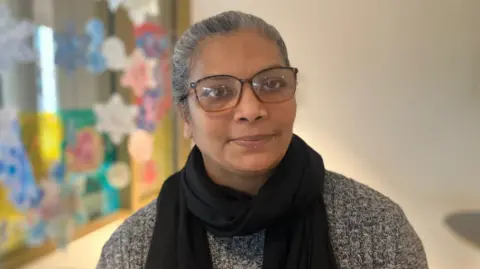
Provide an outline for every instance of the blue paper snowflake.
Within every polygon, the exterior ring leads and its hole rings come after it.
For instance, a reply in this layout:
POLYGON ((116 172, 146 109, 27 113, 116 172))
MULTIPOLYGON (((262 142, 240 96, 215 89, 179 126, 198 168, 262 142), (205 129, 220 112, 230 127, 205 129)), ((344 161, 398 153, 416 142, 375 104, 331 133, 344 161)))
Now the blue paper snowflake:
POLYGON ((102 21, 98 19, 92 19, 86 24, 85 29, 86 34, 90 37, 90 44, 89 49, 87 55, 87 69, 91 72, 96 74, 104 72, 107 68, 106 60, 102 52, 102 45, 104 41, 105 37, 105 30, 104 25, 102 21))
POLYGON ((86 66, 88 63, 87 54, 89 47, 91 39, 88 35, 84 34, 77 36, 75 26, 75 25, 71 23, 67 25, 65 32, 61 32, 55 33, 55 40, 57 48, 55 54, 55 64, 65 69, 69 73, 75 72, 78 68, 86 66))
POLYGON ((0 159, 4 180, 4 185, 8 188, 10 202, 19 210, 23 211, 33 207, 37 206, 42 196, 42 194, 35 181, 32 167, 25 151, 22 147, 3 146, 0 150, 2 154, 0 159))

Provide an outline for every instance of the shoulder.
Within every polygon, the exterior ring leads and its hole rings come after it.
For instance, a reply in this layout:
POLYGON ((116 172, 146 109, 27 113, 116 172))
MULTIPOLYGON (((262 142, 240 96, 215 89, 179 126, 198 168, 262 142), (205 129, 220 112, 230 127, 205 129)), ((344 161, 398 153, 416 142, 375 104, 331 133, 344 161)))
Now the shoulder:
POLYGON ((149 204, 138 211, 125 220, 110 237, 103 247, 101 256, 96 269, 122 269, 124 268, 135 269, 143 267, 143 262, 146 258, 153 231, 155 225, 156 207, 156 199, 149 204))
POLYGON ((327 171, 325 179, 325 186, 324 197, 333 244, 336 251, 336 255, 342 267, 371 268, 372 264, 377 264, 379 268, 397 268, 401 269, 414 268, 424 269, 428 268, 426 257, 422 242, 416 233, 399 205, 383 194, 365 185, 337 173, 327 171))
POLYGON ((326 171, 324 197, 327 208, 332 214, 336 211, 341 211, 345 214, 358 217, 358 221, 362 222, 362 224, 377 224, 383 222, 394 221, 395 219, 404 218, 404 213, 399 205, 386 196, 364 184, 342 175, 331 171, 326 171))

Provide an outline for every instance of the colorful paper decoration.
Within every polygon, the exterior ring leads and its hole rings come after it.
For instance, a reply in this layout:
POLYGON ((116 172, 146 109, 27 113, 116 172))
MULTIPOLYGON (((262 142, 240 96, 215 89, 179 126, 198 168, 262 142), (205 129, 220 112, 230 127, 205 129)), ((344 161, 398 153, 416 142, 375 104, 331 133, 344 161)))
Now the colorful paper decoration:
POLYGON ((130 135, 128 142, 128 151, 133 160, 139 163, 144 163, 148 161, 152 158, 154 145, 154 139, 152 135, 148 132, 144 130, 138 129, 134 133, 130 135))
POLYGON ((75 72, 78 68, 86 66, 88 63, 87 55, 88 51, 90 42, 90 37, 86 34, 77 35, 76 31, 76 27, 74 23, 68 23, 64 32, 55 32, 55 40, 57 48, 55 54, 55 64, 65 69, 69 73, 75 72))
MULTIPOLYGON (((116 158, 116 149, 108 134, 102 134, 96 129, 100 119, 93 109, 83 109, 81 110, 67 110, 59 112, 61 118, 64 126, 69 122, 73 122, 78 134, 82 133, 86 130, 92 130, 94 134, 93 137, 101 137, 103 141, 102 146, 87 146, 87 148, 94 148, 95 152, 102 150, 103 160, 94 170, 86 169, 82 172, 72 172, 72 168, 68 166, 71 162, 71 155, 65 154, 65 163, 69 172, 66 179, 69 184, 74 186, 76 193, 81 196, 82 203, 74 218, 77 224, 81 224, 98 217, 100 213, 103 216, 117 211, 120 206, 120 194, 117 190, 108 186, 106 179, 108 169, 116 158)), ((80 159, 88 160, 91 155, 90 150, 84 151, 82 149, 80 156, 87 156, 80 159)), ((91 137, 87 139, 83 138, 88 142, 91 137)), ((97 165, 91 165, 92 168, 97 165)), ((92 163, 87 161, 86 163, 92 163)))
POLYGON ((98 19, 92 19, 87 22, 86 26, 85 31, 90 38, 90 44, 89 49, 87 55, 87 69, 91 72, 95 74, 99 74, 105 71, 107 67, 106 60, 103 54, 102 46, 105 36, 105 32, 104 25, 102 21, 98 19))
MULTIPOLYGON (((122 5, 126 9, 132 22, 137 25, 143 23, 148 15, 153 13, 158 14, 159 13, 158 9, 158 4, 149 0, 104 0, 108 2, 108 7, 111 12, 116 12, 122 5), (157 7, 156 10, 152 7, 157 7)), ((102 1, 98 0, 96 1, 102 1)))
POLYGON ((56 243, 57 247, 61 248, 65 248, 70 241, 74 222, 74 217, 79 207, 80 202, 77 195, 75 195, 75 186, 64 182, 60 183, 58 179, 49 178, 41 181, 41 187, 44 194, 43 198, 38 206, 34 210, 30 211, 27 229, 28 234, 27 243, 29 246, 42 244, 47 238, 56 243))
POLYGON ((61 207, 62 203, 61 198, 61 194, 60 196, 61 190, 60 184, 54 179, 45 179, 40 182, 41 187, 44 193, 44 196, 39 205, 38 209, 38 213, 41 219, 48 220, 53 218, 59 214, 61 207))
POLYGON ((90 42, 90 37, 84 34, 77 36, 75 24, 71 23, 68 23, 64 32, 55 32, 55 42, 57 46, 55 53, 55 64, 65 69, 68 73, 72 73, 80 67, 86 66, 88 62, 87 57, 87 53, 90 42))
POLYGON ((135 27, 134 32, 136 40, 136 47, 141 49, 144 54, 146 58, 152 58, 158 60, 168 60, 169 52, 169 41, 168 34, 167 30, 163 27, 159 25, 152 23, 145 23, 135 27))
POLYGON ((29 40, 35 32, 35 25, 27 21, 16 22, 13 18, 7 4, 0 4, 0 70, 7 69, 17 62, 24 63, 34 62, 37 58, 33 48, 29 44, 29 40))
POLYGON ((0 181, 9 191, 8 196, 10 201, 18 210, 23 211, 36 206, 41 198, 41 193, 36 184, 32 167, 27 154, 23 145, 20 141, 20 133, 19 122, 13 109, 3 110, 4 114, 0 114, 2 121, 0 133, 1 131, 3 139, 0 142, 0 181))
POLYGON ((88 127, 80 129, 76 134, 76 142, 67 146, 65 153, 66 164, 69 171, 74 173, 83 172, 83 173, 95 171, 104 161, 104 151, 105 153, 103 138, 93 127, 88 127))
POLYGON ((46 231, 46 224, 34 210, 27 213, 27 220, 24 228, 26 237, 25 240, 26 245, 32 247, 36 247, 40 246, 45 242, 47 238, 46 231))
MULTIPOLYGON (((135 9, 150 8, 152 7, 152 1, 150 0, 124 0, 124 6, 128 9, 133 10, 135 9)), ((153 5, 158 5, 158 3, 154 2, 153 1, 153 5)))
POLYGON ((139 113, 137 119, 137 126, 138 128, 146 130, 150 132, 154 131, 157 125, 157 112, 159 108, 160 93, 161 89, 154 89, 152 90, 148 90, 144 95, 141 102, 140 107, 139 113))
POLYGON ((39 190, 41 190, 42 196, 37 205, 26 211, 27 220, 25 229, 27 233, 26 243, 30 246, 37 246, 44 243, 47 238, 56 243, 57 247, 64 248, 70 240, 75 216, 79 211, 82 206, 78 192, 79 189, 84 188, 84 182, 70 182, 66 180, 67 171, 64 164, 59 160, 50 167, 48 177, 40 182, 39 190))
POLYGON ((90 19, 86 24, 85 29, 85 33, 90 37, 91 41, 90 45, 96 47, 97 47, 101 46, 103 42, 105 37, 105 33, 104 24, 100 19, 90 19))
POLYGON ((122 189, 126 187, 130 184, 131 178, 130 172, 129 165, 123 162, 113 163, 112 165, 109 169, 107 173, 107 180, 110 186, 111 186, 117 189, 122 189))
MULTIPOLYGON (((168 33, 164 27, 153 23, 145 23, 134 28, 137 49, 139 49, 150 59, 154 62, 153 72, 153 80, 155 87, 149 89, 158 93, 155 108, 157 121, 163 119, 170 109, 172 104, 170 66, 170 57, 168 33)), ((144 94, 138 98, 136 103, 141 107, 145 107, 145 99, 151 99, 151 95, 144 94)), ((142 122, 138 122, 140 128, 149 129, 150 126, 144 127, 142 122)), ((139 121, 143 120, 140 117, 139 121)))
POLYGON ((88 179, 87 178, 87 177, 81 174, 77 176, 73 176, 71 180, 71 183, 77 193, 77 194, 81 195, 85 193, 87 191, 86 184, 88 179))
POLYGON ((117 93, 114 93, 106 104, 96 104, 93 108, 97 118, 97 124, 96 128, 101 132, 107 133, 114 144, 119 145, 123 140, 125 136, 136 130, 135 122, 135 118, 138 112, 138 108, 133 105, 126 105, 123 101, 121 96, 117 93))
POLYGON ((64 32, 55 32, 55 39, 57 47, 55 54, 55 64, 65 69, 69 74, 81 67, 86 67, 90 72, 98 74, 106 70, 106 61, 102 53, 102 45, 105 34, 103 22, 97 19, 92 19, 85 25, 85 33, 77 35, 76 27, 74 23, 68 23, 64 32))
POLYGON ((157 174, 157 169, 155 161, 151 160, 149 160, 145 165, 144 169, 144 173, 143 178, 145 182, 145 183, 150 184, 154 183, 157 178, 158 172, 157 174))
POLYGON ((163 61, 157 60, 155 65, 153 69, 154 80, 157 87, 160 91, 162 96, 164 93, 164 88, 168 82, 168 78, 170 69, 169 62, 165 62, 163 61))
POLYGON ((115 71, 119 71, 124 69, 126 65, 127 59, 126 51, 124 42, 116 36, 112 36, 107 38, 103 44, 102 51, 105 58, 108 69, 115 71))
POLYGON ((147 19, 150 15, 155 16, 159 14, 158 6, 159 6, 157 2, 153 2, 149 0, 126 0, 124 5, 128 12, 129 17, 131 21, 134 25, 139 25, 146 22, 147 19))
POLYGON ((150 88, 154 86, 152 71, 154 63, 155 62, 146 60, 141 50, 137 48, 132 53, 129 58, 127 65, 121 80, 121 85, 128 88, 131 88, 135 96, 139 97, 143 96, 144 92, 150 88))
POLYGON ((65 164, 64 163, 60 161, 55 161, 51 166, 48 172, 48 179, 52 180, 57 183, 60 184, 61 184, 65 183, 65 179, 67 172, 67 168, 65 164))

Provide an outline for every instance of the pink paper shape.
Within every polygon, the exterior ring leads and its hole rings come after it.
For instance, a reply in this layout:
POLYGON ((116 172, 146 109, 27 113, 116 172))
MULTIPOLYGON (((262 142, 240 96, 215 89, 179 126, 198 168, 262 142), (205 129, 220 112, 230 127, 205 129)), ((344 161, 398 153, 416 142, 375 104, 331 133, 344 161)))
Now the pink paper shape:
POLYGON ((146 90, 153 86, 152 77, 152 64, 146 60, 142 52, 137 48, 130 56, 129 62, 127 66, 121 79, 121 85, 124 87, 131 88, 135 96, 142 97, 146 90))

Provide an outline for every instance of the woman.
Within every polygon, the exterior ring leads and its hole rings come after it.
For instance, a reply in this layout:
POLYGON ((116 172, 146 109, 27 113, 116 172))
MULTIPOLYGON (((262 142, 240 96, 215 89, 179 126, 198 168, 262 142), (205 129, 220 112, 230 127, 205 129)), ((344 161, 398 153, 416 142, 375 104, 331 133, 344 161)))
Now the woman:
POLYGON ((176 45, 173 57, 173 85, 175 100, 184 119, 184 135, 196 143, 184 168, 166 181, 157 200, 139 211, 124 222, 105 245, 97 268, 191 269, 196 268, 238 269, 273 268, 302 269, 390 268, 421 269, 428 268, 422 244, 399 206, 381 194, 341 175, 325 170, 321 156, 292 132, 296 113, 296 99, 297 69, 290 66, 285 43, 275 28, 257 17, 239 12, 226 12, 196 23, 185 32, 176 45))

